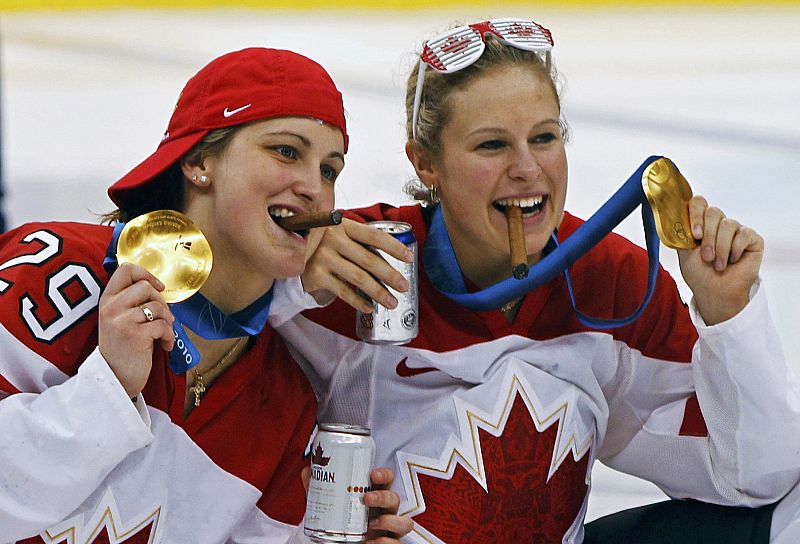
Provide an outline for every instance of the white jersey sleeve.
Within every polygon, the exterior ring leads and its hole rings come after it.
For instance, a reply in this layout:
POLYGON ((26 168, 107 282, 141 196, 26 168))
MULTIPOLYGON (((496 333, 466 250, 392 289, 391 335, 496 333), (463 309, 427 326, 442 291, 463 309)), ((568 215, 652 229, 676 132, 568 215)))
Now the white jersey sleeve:
POLYGON ((609 399, 611 414, 608 426, 614 429, 607 437, 600 455, 602 460, 611 467, 652 481, 673 498, 690 498, 723 504, 757 506, 773 502, 787 493, 800 478, 800 399, 797 377, 786 363, 776 330, 769 315, 764 288, 758 283, 748 306, 732 319, 714 326, 705 326, 696 309, 692 309, 692 317, 699 334, 690 365, 654 360, 632 353, 622 354, 616 390, 609 399), (687 424, 686 415, 692 402, 696 402, 703 417, 699 429, 687 424), (627 432, 628 441, 620 442, 627 432))
MULTIPOLYGON (((41 392, 19 392, 0 401, 0 428, 4 437, 0 452, 0 523, 4 537, 21 538, 31 535, 63 519, 87 498, 114 467, 131 452, 147 445, 152 438, 148 426, 100 354, 96 350, 80 368, 76 375, 41 392)), ((4 337, 5 354, 12 341, 4 337)))
POLYGON ((294 277, 281 280, 276 280, 274 284, 274 292, 269 311, 269 320, 273 327, 279 326, 306 309, 321 307, 314 298, 303 290, 302 282, 299 277, 294 277))

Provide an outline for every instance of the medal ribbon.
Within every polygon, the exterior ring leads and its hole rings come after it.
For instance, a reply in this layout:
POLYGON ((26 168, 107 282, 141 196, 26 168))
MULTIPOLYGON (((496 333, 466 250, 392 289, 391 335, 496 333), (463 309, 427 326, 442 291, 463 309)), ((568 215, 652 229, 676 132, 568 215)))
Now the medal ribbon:
MULTIPOLYGON (((200 363, 200 354, 186 332, 185 327, 206 339, 222 339, 256 335, 263 331, 268 319, 270 304, 274 295, 271 287, 267 292, 245 309, 228 316, 199 292, 183 301, 168 305, 174 317, 173 330, 175 337, 175 346, 170 353, 169 366, 177 374, 182 374, 195 367, 200 363)), ((116 223, 114 231, 103 262, 104 267, 110 275, 117 267, 116 248, 124 223, 116 223)))
POLYGON ((434 210, 428 235, 423 252, 423 259, 426 272, 436 288, 453 301, 475 311, 490 311, 520 297, 564 273, 572 306, 578 320, 586 326, 599 329, 609 329, 629 324, 638 318, 651 299, 656 283, 659 260, 659 240, 652 211, 642 188, 642 177, 645 169, 660 156, 650 156, 629 178, 593 215, 560 245, 554 233, 545 249, 543 258, 529 269, 529 275, 521 280, 510 277, 482 290, 468 293, 450 240, 440 207, 434 210), (589 316, 577 309, 569 271, 570 266, 593 247, 637 207, 640 205, 648 255, 648 278, 647 291, 641 304, 631 315, 620 319, 602 319, 589 316))

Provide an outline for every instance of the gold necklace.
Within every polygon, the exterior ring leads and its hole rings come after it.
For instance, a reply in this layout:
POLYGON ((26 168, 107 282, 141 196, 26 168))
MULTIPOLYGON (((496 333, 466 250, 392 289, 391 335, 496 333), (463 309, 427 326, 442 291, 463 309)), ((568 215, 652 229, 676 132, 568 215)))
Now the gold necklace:
MULTIPOLYGON (((192 371, 195 379, 195 384, 189 389, 195 395, 194 406, 196 407, 200 406, 202 396, 203 396, 207 389, 205 385, 204 386, 203 375, 195 367, 192 371)), ((228 360, 247 337, 240 337, 233 345, 214 366, 205 371, 206 376, 224 364, 228 360)))

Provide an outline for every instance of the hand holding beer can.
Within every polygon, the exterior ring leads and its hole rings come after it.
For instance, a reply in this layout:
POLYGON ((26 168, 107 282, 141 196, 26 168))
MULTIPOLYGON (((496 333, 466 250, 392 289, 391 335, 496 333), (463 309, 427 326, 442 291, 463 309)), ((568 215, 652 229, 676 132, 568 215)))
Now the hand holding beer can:
POLYGON ((319 425, 319 430, 312 443, 311 470, 304 527, 304 533, 315 543, 341 543, 364 542, 367 534, 369 509, 364 503, 364 494, 370 490, 370 474, 374 463, 375 445, 368 428, 351 425, 331 423, 319 425))
POLYGON ((413 261, 409 263, 395 258, 387 253, 376 248, 371 249, 402 274, 409 284, 408 292, 400 293, 387 286, 384 287, 399 301, 397 307, 391 310, 373 301, 373 311, 369 314, 358 312, 356 318, 356 333, 359 338, 369 343, 403 345, 414 339, 418 333, 418 316, 419 312, 417 287, 418 283, 418 269, 417 242, 409 223, 396 221, 378 221, 368 223, 368 225, 388 233, 405 244, 414 256, 413 261))

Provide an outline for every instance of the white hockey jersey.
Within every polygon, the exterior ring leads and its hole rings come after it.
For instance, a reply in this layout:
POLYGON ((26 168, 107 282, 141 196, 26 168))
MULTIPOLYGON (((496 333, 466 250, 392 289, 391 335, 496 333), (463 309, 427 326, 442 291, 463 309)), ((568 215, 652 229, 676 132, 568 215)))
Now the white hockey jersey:
MULTIPOLYGON (((405 541, 417 543, 536 542, 581 542, 593 461, 598 459, 616 469, 654 482, 670 496, 731 505, 764 505, 786 494, 800 478, 800 410, 793 377, 784 360, 761 284, 755 285, 749 305, 730 321, 709 327, 681 301, 673 279, 661 268, 653 298, 642 316, 631 325, 606 332, 590 330, 578 322, 571 307, 563 275, 527 295, 512 325, 499 311, 475 312, 453 303, 432 286, 421 261, 419 268, 420 335, 406 346, 374 345, 359 341, 355 334, 355 311, 339 301, 325 308, 309 310, 277 327, 317 389, 322 420, 370 426, 377 446, 376 463, 396 470, 395 489, 401 496, 401 513, 413 516, 415 528, 405 541)), ((571 272, 578 309, 597 318, 619 318, 631 314, 646 293, 647 253, 618 235, 610 235, 572 266, 571 272)), ((379 205, 352 213, 361 220, 397 220, 411 223, 421 251, 428 231, 423 210, 416 206, 396 208, 379 205)), ((581 221, 567 214, 557 234, 561 241, 575 231, 581 221)))

